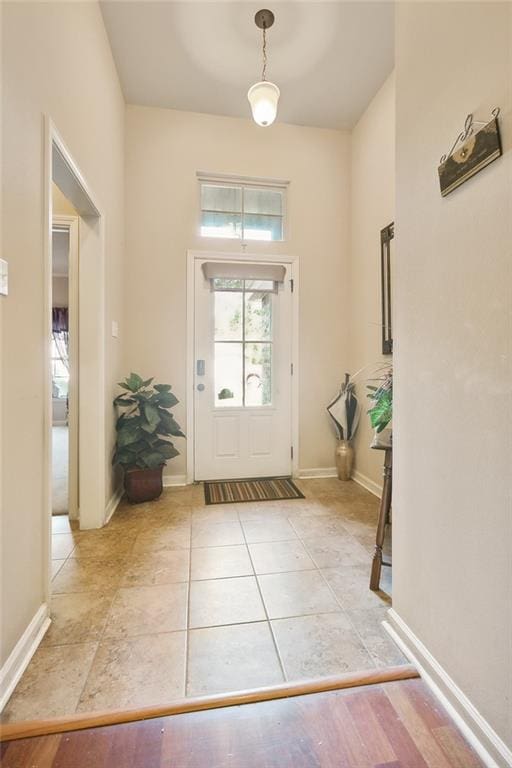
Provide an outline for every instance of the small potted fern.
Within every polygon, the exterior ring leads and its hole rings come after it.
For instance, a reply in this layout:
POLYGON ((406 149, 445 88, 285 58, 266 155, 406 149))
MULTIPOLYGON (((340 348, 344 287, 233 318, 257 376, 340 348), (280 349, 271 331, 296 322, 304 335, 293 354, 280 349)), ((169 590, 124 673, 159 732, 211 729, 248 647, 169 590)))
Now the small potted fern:
POLYGON ((162 477, 163 468, 168 461, 179 454, 170 437, 186 437, 170 411, 179 401, 171 391, 171 386, 166 384, 152 384, 153 378, 144 380, 138 374, 132 373, 118 385, 125 391, 114 399, 114 404, 121 412, 117 419, 116 426, 117 438, 112 464, 121 466, 124 471, 124 489, 129 500, 134 503, 149 501, 160 497, 163 488, 162 477))
POLYGON ((380 447, 389 443, 391 438, 391 431, 386 429, 392 420, 393 408, 393 370, 391 366, 387 366, 381 370, 378 378, 372 380, 377 382, 377 387, 373 384, 367 384, 367 387, 370 391, 367 396, 370 400, 371 406, 367 413, 370 417, 370 421, 375 433, 374 439, 372 447, 380 447))

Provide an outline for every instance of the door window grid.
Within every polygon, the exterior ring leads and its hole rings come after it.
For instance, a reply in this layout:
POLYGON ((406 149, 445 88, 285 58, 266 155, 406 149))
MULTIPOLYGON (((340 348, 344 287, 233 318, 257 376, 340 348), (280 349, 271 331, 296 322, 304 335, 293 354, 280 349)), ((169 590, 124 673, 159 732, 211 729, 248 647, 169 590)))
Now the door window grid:
POLYGON ((240 280, 214 279, 212 283, 214 302, 214 312, 215 406, 220 407, 253 407, 270 406, 272 402, 273 337, 272 296, 276 289, 275 282, 268 280, 240 280), (221 296, 240 294, 239 318, 235 312, 231 319, 231 330, 218 329, 217 322, 220 310, 224 309, 221 296), (254 314, 262 320, 259 330, 261 334, 251 338, 250 324, 247 320, 250 315, 251 301, 257 301, 259 296, 262 306, 261 311, 256 310, 254 314), (224 386, 226 378, 231 379, 230 386, 224 386), (235 338, 226 338, 231 332, 235 332, 235 338), (232 350, 236 350, 235 356, 229 359, 232 350), (226 373, 226 367, 231 365, 231 372, 226 373), (229 354, 225 354, 228 346, 232 347, 229 354))
POLYGON ((232 185, 217 183, 201 182, 201 236, 243 240, 284 241, 284 198, 285 190, 281 188, 245 185, 232 185), (247 202, 252 197, 253 203, 247 202))

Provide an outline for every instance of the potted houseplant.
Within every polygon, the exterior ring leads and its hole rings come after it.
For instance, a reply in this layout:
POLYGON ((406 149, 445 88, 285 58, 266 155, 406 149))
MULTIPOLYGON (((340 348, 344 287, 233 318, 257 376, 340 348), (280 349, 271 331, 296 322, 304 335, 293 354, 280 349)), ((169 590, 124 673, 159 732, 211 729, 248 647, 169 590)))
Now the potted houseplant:
POLYGON ((179 454, 170 437, 186 437, 169 410, 179 402, 171 390, 171 386, 166 384, 152 384, 153 379, 143 380, 138 374, 133 373, 118 385, 125 391, 114 399, 114 404, 121 412, 117 419, 116 426, 117 438, 112 464, 121 466, 124 471, 124 488, 129 500, 134 503, 148 501, 158 498, 162 492, 162 472, 166 462, 179 454))
POLYGON ((351 479, 354 459, 354 450, 352 444, 352 440, 355 435, 359 421, 360 407, 355 392, 355 384, 351 381, 350 374, 346 373, 344 382, 341 386, 338 394, 328 406, 327 410, 333 422, 338 440, 335 456, 338 478, 345 481, 351 479))
POLYGON ((381 446, 379 444, 390 443, 390 430, 387 430, 385 434, 382 434, 392 420, 393 404, 393 371, 392 367, 387 365, 376 379, 370 380, 377 382, 377 385, 373 384, 367 384, 367 387, 370 391, 367 395, 371 402, 371 406, 368 412, 371 424, 375 431, 374 446, 381 446))

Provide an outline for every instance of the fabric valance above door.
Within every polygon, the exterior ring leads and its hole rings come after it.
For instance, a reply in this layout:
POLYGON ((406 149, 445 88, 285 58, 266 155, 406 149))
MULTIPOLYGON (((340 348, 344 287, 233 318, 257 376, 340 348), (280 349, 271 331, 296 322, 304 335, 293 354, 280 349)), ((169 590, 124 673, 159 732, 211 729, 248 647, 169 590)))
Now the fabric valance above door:
POLYGON ((212 280, 218 278, 236 279, 257 280, 267 280, 275 282, 283 282, 286 274, 286 268, 280 264, 256 263, 218 262, 204 262, 202 265, 202 270, 206 279, 212 280))

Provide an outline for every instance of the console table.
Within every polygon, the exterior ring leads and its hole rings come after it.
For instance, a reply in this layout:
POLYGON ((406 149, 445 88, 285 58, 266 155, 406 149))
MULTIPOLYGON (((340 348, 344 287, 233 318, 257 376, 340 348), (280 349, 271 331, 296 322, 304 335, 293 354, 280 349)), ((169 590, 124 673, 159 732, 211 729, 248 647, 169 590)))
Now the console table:
POLYGON ((386 527, 390 522, 390 518, 392 491, 392 452, 391 435, 389 432, 389 441, 387 436, 375 441, 371 448, 378 450, 382 450, 385 452, 384 459, 384 469, 383 474, 384 480, 382 496, 380 502, 378 522, 376 536, 376 542, 371 571, 370 582, 370 590, 374 591, 378 591, 380 587, 380 579, 382 565, 391 567, 391 563, 383 561, 382 551, 385 535, 386 527))

